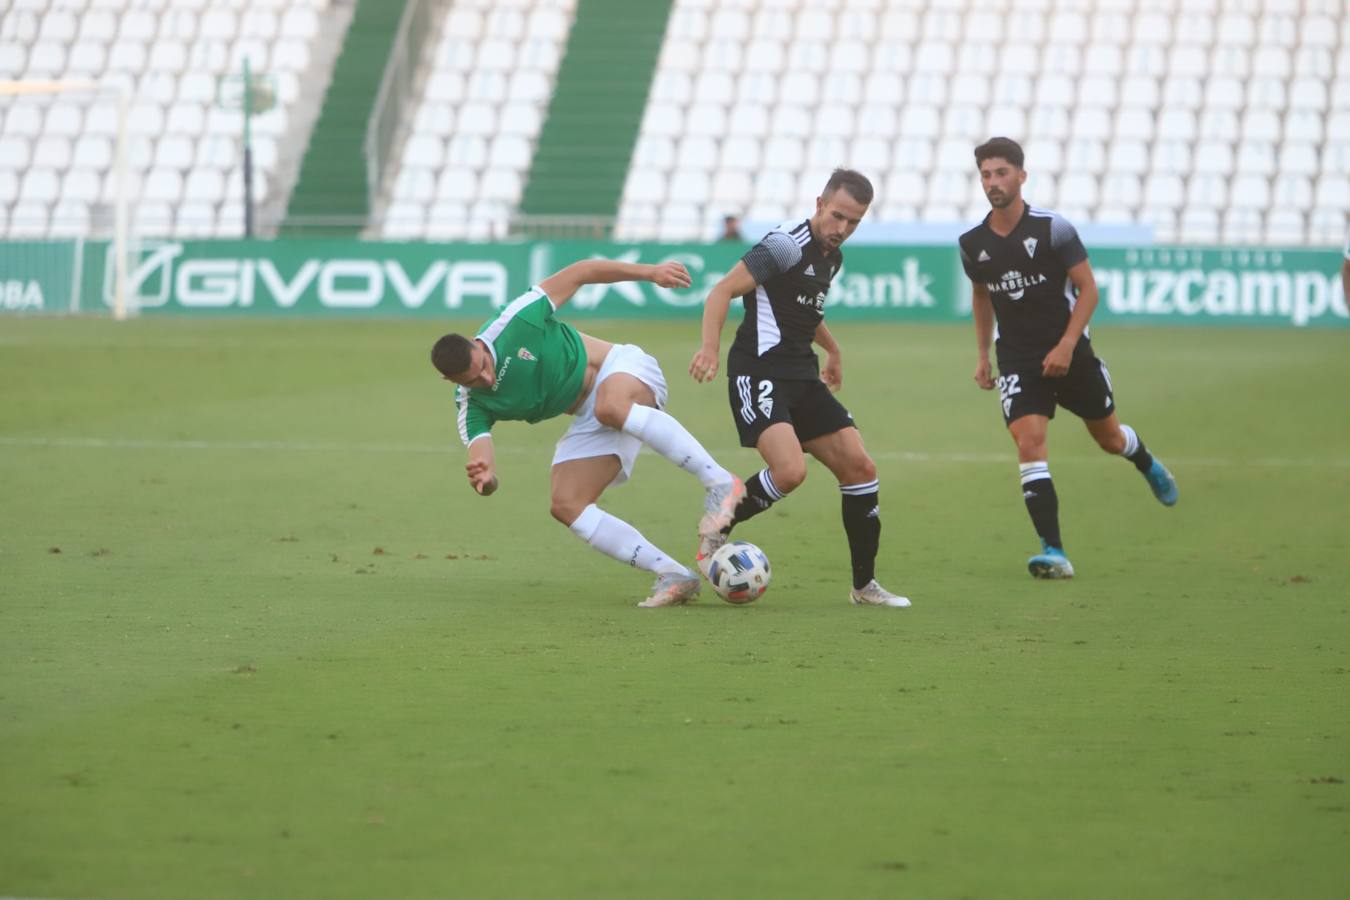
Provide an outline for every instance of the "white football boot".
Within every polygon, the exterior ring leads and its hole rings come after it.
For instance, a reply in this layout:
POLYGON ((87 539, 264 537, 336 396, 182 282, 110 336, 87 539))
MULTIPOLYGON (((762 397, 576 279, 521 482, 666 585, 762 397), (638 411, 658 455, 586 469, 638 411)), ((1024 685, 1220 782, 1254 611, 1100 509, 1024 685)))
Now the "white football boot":
POLYGON ((698 570, 707 578, 711 556, 728 541, 728 535, 723 531, 731 526, 737 506, 747 493, 744 484, 739 478, 733 477, 732 481, 707 488, 705 499, 705 514, 698 525, 699 543, 697 557, 698 570))
POLYGON ((910 607, 911 603, 908 598, 896 595, 883 588, 874 578, 861 589, 853 588, 850 593, 850 602, 854 605, 880 606, 901 608, 910 607))
POLYGON ((682 605, 696 598, 701 588, 701 581, 697 573, 687 572, 682 574, 676 573, 668 573, 658 576, 654 584, 651 596, 636 605, 640 607, 649 608, 682 605))

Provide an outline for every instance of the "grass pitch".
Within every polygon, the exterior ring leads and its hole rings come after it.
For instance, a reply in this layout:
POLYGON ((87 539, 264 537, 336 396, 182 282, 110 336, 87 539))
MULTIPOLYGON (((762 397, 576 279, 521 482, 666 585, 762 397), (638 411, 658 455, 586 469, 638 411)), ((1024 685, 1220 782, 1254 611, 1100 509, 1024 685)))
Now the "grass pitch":
MULTIPOLYGON (((705 597, 690 609, 636 610, 650 580, 589 551, 547 515, 549 451, 567 422, 499 426, 500 492, 480 499, 465 486, 449 391, 425 360, 444 324, 4 320, 0 335, 0 895, 52 898, 515 897, 1334 898, 1350 890, 1350 565, 1346 557, 1350 464, 1345 333, 1100 327, 1097 352, 1110 362, 1122 415, 1179 477, 1181 505, 1164 510, 1129 464, 1100 454, 1072 415, 1051 425, 1051 462, 1076 581, 1033 583, 1023 565, 1035 545, 995 397, 975 389, 970 327, 837 326, 845 352, 844 396, 880 466, 883 517, 882 582, 915 600, 910 611, 851 608, 837 489, 819 465, 795 495, 736 533, 763 546, 776 567, 770 593, 744 609, 705 597)), ((696 340, 695 323, 588 323, 585 331, 640 343, 660 358, 672 385, 672 411, 742 476, 759 467, 736 443, 722 385, 697 386, 684 374, 696 340)), ((691 557, 701 494, 687 475, 645 453, 632 482, 603 501, 666 549, 691 557)))

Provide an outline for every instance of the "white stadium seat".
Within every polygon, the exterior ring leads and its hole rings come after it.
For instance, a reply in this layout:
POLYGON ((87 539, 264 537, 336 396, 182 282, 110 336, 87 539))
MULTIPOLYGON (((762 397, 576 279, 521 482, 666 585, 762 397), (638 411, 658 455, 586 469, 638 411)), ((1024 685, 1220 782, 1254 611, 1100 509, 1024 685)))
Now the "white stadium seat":
POLYGON ((1301 210, 1277 208, 1271 211, 1266 220, 1265 242, 1278 246, 1290 246, 1302 243, 1305 235, 1304 222, 1304 214, 1301 210))
POLYGON ((1264 233, 1262 218, 1259 211, 1251 208, 1240 207, 1230 209, 1224 214, 1223 221, 1222 238, 1225 244, 1254 244, 1260 242, 1264 233))

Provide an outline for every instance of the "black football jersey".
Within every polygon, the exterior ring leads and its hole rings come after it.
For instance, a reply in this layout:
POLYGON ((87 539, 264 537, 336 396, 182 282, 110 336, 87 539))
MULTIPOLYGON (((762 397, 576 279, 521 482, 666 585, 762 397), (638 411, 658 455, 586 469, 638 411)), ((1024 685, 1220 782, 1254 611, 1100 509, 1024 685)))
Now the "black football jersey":
POLYGON ((727 372, 783 378, 818 378, 819 361, 812 347, 815 331, 823 318, 825 301, 832 279, 842 266, 844 256, 838 251, 830 252, 814 240, 808 220, 784 224, 767 235, 741 258, 756 282, 756 288, 743 296, 744 315, 728 354, 727 372))
MULTIPOLYGON (((1067 270, 1089 257, 1073 225, 1056 213, 1026 205, 1022 219, 1008 236, 1000 236, 989 227, 989 217, 959 238, 962 265, 971 280, 988 288, 996 318, 996 354, 1000 371, 1039 364, 1064 335, 1077 297, 1067 270)), ((1090 351, 1086 329, 1074 354, 1090 351)))

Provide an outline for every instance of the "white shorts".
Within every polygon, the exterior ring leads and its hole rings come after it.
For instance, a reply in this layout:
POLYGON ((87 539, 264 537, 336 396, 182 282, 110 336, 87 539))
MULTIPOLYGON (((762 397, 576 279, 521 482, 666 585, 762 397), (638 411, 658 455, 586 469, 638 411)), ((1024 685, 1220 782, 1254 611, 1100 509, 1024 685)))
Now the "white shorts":
POLYGON ((652 389, 658 409, 663 409, 668 399, 667 384, 656 359, 634 344, 616 344, 605 358, 590 392, 577 411, 570 427, 557 444, 552 464, 573 460, 612 455, 619 457, 621 469, 610 486, 622 485, 629 478, 637 455, 642 445, 640 439, 604 425, 595 418, 595 402, 599 387, 609 376, 620 373, 632 375, 652 389))

